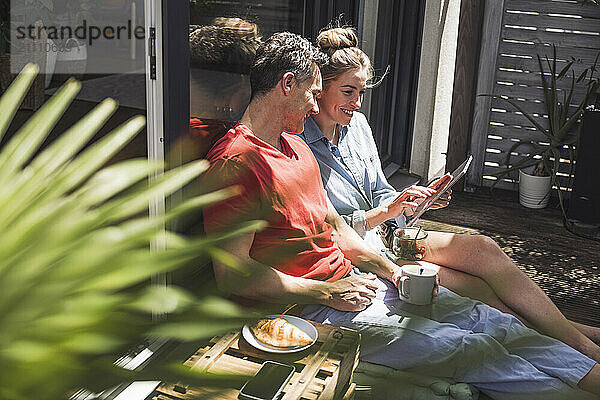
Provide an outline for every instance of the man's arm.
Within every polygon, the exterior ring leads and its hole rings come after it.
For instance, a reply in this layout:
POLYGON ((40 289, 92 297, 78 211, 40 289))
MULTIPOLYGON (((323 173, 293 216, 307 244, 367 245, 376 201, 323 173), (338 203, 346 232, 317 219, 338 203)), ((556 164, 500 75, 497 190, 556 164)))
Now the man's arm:
POLYGON ((375 296, 374 291, 377 287, 372 278, 361 276, 352 276, 333 282, 325 282, 291 276, 280 272, 273 268, 259 263, 250 258, 250 249, 254 239, 254 231, 238 237, 234 240, 222 246, 222 249, 233 255, 248 267, 248 274, 242 274, 230 268, 217 260, 213 258, 213 266, 218 286, 225 291, 245 297, 262 301, 277 303, 322 304, 344 311, 359 311, 365 308, 375 296))
POLYGON ((330 224, 334 230, 333 235, 338 245, 346 257, 355 265, 365 272, 371 272, 382 278, 391 280, 397 265, 385 257, 373 251, 359 235, 345 221, 337 212, 328 199, 328 213, 325 221, 330 224))
POLYGON ((237 237, 232 241, 222 246, 224 250, 238 259, 247 269, 248 274, 243 274, 234 270, 215 259, 212 261, 218 286, 225 291, 249 298, 271 302, 321 303, 329 298, 326 288, 326 283, 319 281, 299 278, 284 274, 271 267, 258 263, 250 258, 249 253, 254 237, 254 231, 237 237))
MULTIPOLYGON (((344 255, 363 271, 373 273, 382 278, 389 280, 397 286, 401 275, 401 271, 400 266, 408 264, 412 264, 425 265, 430 263, 423 261, 417 261, 397 260, 396 264, 387 258, 372 251, 366 243, 345 221, 337 212, 328 199, 328 212, 326 220, 334 229, 333 235, 344 255)), ((436 275, 436 281, 433 293, 434 300, 438 293, 439 279, 436 275)))

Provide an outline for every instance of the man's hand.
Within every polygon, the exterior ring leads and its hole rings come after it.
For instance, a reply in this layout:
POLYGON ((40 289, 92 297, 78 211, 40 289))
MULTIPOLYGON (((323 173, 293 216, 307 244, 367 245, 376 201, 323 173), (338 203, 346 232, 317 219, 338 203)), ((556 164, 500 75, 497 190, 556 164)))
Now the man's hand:
MULTIPOLYGON (((429 208, 433 210, 442 208, 447 207, 451 199, 452 189, 447 191, 429 208)), ((427 187, 436 191, 443 187, 448 182, 452 179, 452 175, 450 173, 446 173, 445 175, 438 179, 433 182, 427 187)))
POLYGON ((413 185, 405 189, 387 206, 388 212, 387 219, 395 218, 403 214, 406 216, 412 215, 421 201, 435 194, 435 189, 426 187, 413 185))
POLYGON ((378 286, 376 280, 376 275, 372 274, 366 274, 364 275, 356 275, 347 277, 334 282, 329 285, 329 299, 322 304, 343 311, 359 311, 363 310, 369 305, 376 296, 375 292, 378 286))
MULTIPOLYGON (((401 273, 401 266, 397 265, 394 269, 391 280, 394 285, 398 288, 402 274, 401 273)), ((436 278, 432 294, 432 303, 436 303, 436 298, 438 294, 440 281, 439 278, 439 274, 436 274, 436 278)), ((420 265, 430 264, 427 266, 431 266, 433 264, 421 261, 416 264, 420 265)), ((407 263, 402 265, 409 265, 407 263)), ((437 266, 435 268, 437 271, 437 266)))

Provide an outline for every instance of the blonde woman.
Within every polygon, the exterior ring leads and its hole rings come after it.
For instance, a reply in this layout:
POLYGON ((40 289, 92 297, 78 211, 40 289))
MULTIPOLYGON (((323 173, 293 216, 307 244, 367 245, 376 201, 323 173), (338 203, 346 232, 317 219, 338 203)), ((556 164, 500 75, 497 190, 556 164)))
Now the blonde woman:
MULTIPOLYGON (((401 227, 410 216, 419 198, 430 193, 428 188, 411 186, 399 193, 390 186, 383 173, 371 129, 364 115, 359 112, 365 91, 373 77, 372 65, 367 55, 358 48, 358 38, 353 28, 338 27, 322 31, 317 40, 318 48, 329 56, 329 63, 322 67, 323 90, 318 99, 319 113, 307 119, 302 137, 311 149, 319 164, 322 178, 329 199, 340 215, 378 252, 387 252, 377 229, 378 225, 395 219, 401 227)), ((429 232, 426 242, 425 261, 439 265, 439 275, 441 284, 457 293, 480 301, 513 315, 543 333, 558 339, 596 360, 600 360, 600 329, 572 322, 566 319, 544 292, 516 266, 494 241, 486 236, 435 232, 429 232)), ((444 207, 449 199, 447 198, 437 206, 444 207)))

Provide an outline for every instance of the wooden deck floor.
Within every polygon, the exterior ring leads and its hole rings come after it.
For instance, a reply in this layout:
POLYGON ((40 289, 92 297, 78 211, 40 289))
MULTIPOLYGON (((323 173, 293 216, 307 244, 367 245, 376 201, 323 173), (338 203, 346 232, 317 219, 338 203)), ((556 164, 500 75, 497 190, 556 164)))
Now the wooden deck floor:
POLYGON ((573 235, 563 227, 559 209, 552 207, 541 210, 533 210, 520 206, 516 192, 495 190, 495 198, 491 196, 488 189, 479 189, 475 193, 455 192, 450 206, 445 209, 429 211, 419 223, 426 229, 431 230, 485 234, 495 240, 519 267, 529 275, 549 296, 567 317, 579 322, 600 326, 600 242, 573 235))

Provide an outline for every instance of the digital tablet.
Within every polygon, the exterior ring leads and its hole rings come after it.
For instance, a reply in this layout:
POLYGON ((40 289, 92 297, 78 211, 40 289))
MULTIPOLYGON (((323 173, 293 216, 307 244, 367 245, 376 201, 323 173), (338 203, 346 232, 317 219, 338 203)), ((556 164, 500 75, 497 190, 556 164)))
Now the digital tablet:
POLYGON ((452 179, 438 190, 436 193, 425 200, 417 207, 414 213, 411 217, 411 220, 407 224, 407 226, 411 226, 419 219, 421 215, 429 209, 435 202, 457 182, 465 175, 473 159, 472 155, 469 155, 468 158, 453 171, 451 175, 452 179))

